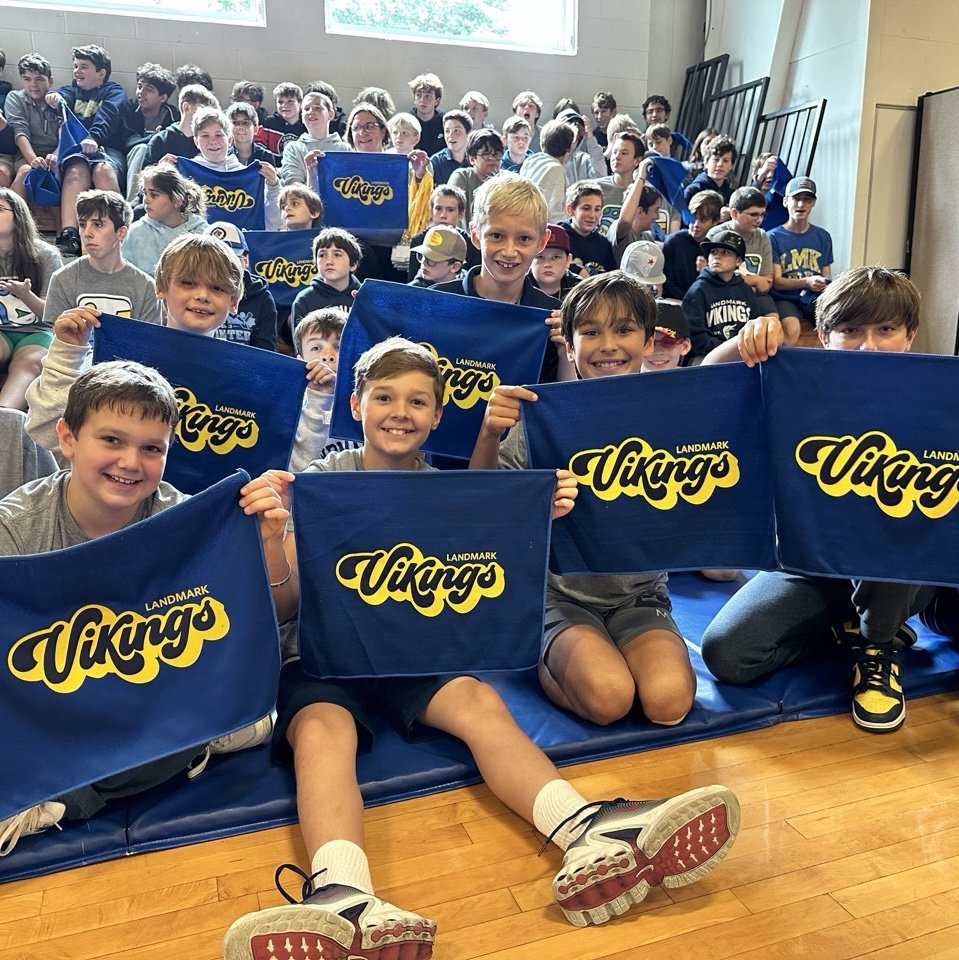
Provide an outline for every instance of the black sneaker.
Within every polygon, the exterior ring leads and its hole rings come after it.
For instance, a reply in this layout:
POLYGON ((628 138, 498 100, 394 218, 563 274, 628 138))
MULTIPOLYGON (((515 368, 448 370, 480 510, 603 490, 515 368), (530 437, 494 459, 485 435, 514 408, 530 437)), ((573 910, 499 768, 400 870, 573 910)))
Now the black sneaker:
POLYGON ((82 252, 80 237, 77 228, 71 227, 65 227, 57 237, 56 244, 61 254, 68 257, 79 257, 82 252))
MULTIPOLYGON (((859 622, 847 622, 830 629, 836 640, 837 645, 846 647, 857 653, 869 642, 862 637, 859 622)), ((905 621, 894 634, 892 641, 893 646, 899 650, 911 649, 917 643, 918 637, 917 632, 905 621)))
POLYGON ((890 732, 899 728, 905 719, 905 704, 901 680, 900 647, 874 647, 868 646, 858 651, 853 681, 854 691, 852 710, 854 722, 863 729, 879 732, 890 732))

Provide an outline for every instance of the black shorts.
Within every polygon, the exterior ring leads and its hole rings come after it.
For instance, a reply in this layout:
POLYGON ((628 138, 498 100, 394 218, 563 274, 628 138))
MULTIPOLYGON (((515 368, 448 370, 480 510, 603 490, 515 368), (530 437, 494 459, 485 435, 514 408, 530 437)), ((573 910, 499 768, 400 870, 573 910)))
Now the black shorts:
POLYGON ((439 690, 454 677, 450 675, 438 676, 347 679, 317 679, 306 674, 299 658, 284 663, 281 670, 277 701, 277 720, 274 726, 272 751, 275 761, 292 764, 292 750, 286 737, 289 725, 299 711, 312 704, 327 703, 338 705, 350 713, 356 725, 359 749, 368 750, 373 744, 373 726, 370 718, 376 714, 385 715, 398 729, 405 739, 414 740, 423 735, 416 728, 416 722, 439 690))

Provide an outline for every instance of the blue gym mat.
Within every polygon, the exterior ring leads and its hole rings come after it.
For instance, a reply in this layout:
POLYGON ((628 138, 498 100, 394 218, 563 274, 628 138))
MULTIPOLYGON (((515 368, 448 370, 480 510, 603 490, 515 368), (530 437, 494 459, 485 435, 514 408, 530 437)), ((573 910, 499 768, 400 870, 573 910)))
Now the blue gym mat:
MULTIPOLYGON (((560 765, 614 756, 753 729, 785 721, 848 712, 850 703, 850 666, 841 655, 784 670, 760 682, 739 686, 716 683, 703 665, 697 642, 709 621, 738 584, 717 584, 693 574, 675 574, 669 579, 675 617, 688 640, 698 683, 696 701, 685 722, 675 727, 654 726, 641 717, 630 717, 606 727, 595 726, 556 709, 541 693, 535 671, 486 677, 501 693, 522 728, 560 765)), ((0 883, 137 853, 194 843, 296 822, 292 770, 271 765, 269 747, 265 747, 211 759, 205 772, 193 782, 181 777, 129 800, 113 802, 102 815, 20 840, 14 853, 0 861, 0 883)), ((471 784, 480 779, 466 749, 459 741, 441 734, 413 744, 407 743, 384 721, 371 752, 358 757, 358 777, 366 804, 377 805, 471 784)), ((904 666, 908 697, 913 698, 959 687, 959 650, 956 645, 912 621, 920 637, 916 648, 907 653, 904 666)))

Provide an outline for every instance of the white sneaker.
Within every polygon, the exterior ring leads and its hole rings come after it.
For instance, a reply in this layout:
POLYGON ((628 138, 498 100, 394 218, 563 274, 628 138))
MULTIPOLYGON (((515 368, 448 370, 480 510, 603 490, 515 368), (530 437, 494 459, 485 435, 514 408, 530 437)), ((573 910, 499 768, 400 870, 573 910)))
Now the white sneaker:
POLYGON ((353 960, 394 960, 401 957, 411 960, 426 960, 431 957, 437 924, 416 913, 404 910, 375 896, 345 885, 331 884, 312 890, 313 882, 318 874, 308 876, 295 865, 282 865, 276 872, 277 887, 292 905, 267 908, 241 917, 232 924, 224 938, 224 960, 267 960, 280 956, 287 960, 314 960, 325 956, 353 960), (302 902, 298 902, 285 891, 279 879, 284 869, 290 869, 304 880, 302 902))
POLYGON ((729 789, 716 785, 695 789, 664 801, 632 801, 620 799, 588 805, 594 809, 585 822, 585 829, 566 851, 562 868, 553 881, 554 895, 568 920, 576 926, 600 924, 622 914, 645 898, 651 886, 680 887, 700 879, 717 867, 734 842, 740 823, 739 801, 729 789))
POLYGON ((273 729, 273 713, 261 718, 254 723, 234 732, 215 739, 208 744, 203 750, 198 761, 188 769, 187 775, 190 780, 199 776, 205 769, 211 755, 231 753, 253 748, 271 740, 273 729))
POLYGON ((5 856, 11 852, 21 837, 38 833, 52 826, 57 827, 65 812, 65 804, 55 801, 48 801, 32 807, 0 822, 0 857, 5 856))

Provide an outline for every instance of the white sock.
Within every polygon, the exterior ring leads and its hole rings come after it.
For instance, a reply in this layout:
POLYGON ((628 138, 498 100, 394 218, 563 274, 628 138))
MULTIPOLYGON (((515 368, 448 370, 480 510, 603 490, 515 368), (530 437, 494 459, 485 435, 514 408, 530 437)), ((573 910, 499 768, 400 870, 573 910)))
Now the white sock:
POLYGON ((373 894, 373 889, 368 859, 366 853, 359 845, 347 840, 333 840, 322 845, 312 857, 311 872, 315 874, 322 870, 326 871, 315 879, 314 884, 318 887, 334 883, 352 887, 365 893, 373 894))
POLYGON ((564 779, 556 779, 545 784, 535 798, 533 809, 533 819, 536 829, 546 836, 557 830, 551 841, 565 851, 581 832, 578 819, 573 818, 575 813, 588 804, 587 800, 564 779))

